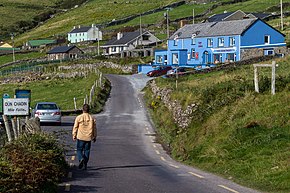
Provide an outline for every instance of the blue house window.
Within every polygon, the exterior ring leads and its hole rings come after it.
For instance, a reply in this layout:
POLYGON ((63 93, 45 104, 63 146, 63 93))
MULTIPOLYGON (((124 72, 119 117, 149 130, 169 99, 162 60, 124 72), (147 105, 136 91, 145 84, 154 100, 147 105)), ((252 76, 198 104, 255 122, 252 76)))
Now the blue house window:
POLYGON ((218 38, 218 47, 224 47, 224 38, 218 38))
POLYGON ((178 62, 178 54, 177 53, 173 53, 172 56, 172 64, 178 64, 179 60, 178 62))
POLYGON ((195 45, 196 43, 196 38, 195 40, 196 34, 192 34, 192 45, 195 45))
POLYGON ((156 58, 156 62, 160 64, 161 63, 163 62, 163 57, 161 56, 157 56, 156 58))
POLYGON ((174 46, 177 46, 178 44, 178 39, 176 38, 178 38, 177 34, 174 38, 174 46))
POLYGON ((208 38, 207 41, 207 47, 213 47, 213 39, 212 38, 208 38))
POLYGON ((265 35, 264 40, 265 45, 266 44, 270 44, 270 35, 265 35))
POLYGON ((235 46, 235 38, 234 37, 230 37, 229 40, 229 46, 231 47, 235 46))
POLYGON ((191 53, 191 58, 195 59, 195 50, 196 49, 192 48, 191 53))

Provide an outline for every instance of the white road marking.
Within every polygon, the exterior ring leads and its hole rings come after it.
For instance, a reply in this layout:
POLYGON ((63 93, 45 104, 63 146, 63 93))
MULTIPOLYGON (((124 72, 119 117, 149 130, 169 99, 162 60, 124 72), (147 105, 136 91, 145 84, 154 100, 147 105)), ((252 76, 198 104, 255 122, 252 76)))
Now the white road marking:
POLYGON ((240 193, 238 191, 234 190, 223 185, 217 185, 220 187, 225 189, 234 193, 240 193))
POLYGON ((65 184, 65 191, 70 191, 70 184, 65 184))
POLYGON ((191 172, 187 172, 190 174, 199 178, 204 178, 204 177, 198 174, 191 172))
POLYGON ((170 166, 175 168, 178 169, 180 167, 173 164, 169 164, 170 166))
POLYGON ((153 146, 155 149, 157 147, 154 143, 153 146))
POLYGON ((162 157, 160 157, 162 161, 166 161, 164 157, 160 156, 162 157))
POLYGON ((156 151, 156 154, 160 155, 160 152, 158 150, 154 150, 156 151))
POLYGON ((75 160, 75 156, 72 156, 71 159, 73 162, 75 160))

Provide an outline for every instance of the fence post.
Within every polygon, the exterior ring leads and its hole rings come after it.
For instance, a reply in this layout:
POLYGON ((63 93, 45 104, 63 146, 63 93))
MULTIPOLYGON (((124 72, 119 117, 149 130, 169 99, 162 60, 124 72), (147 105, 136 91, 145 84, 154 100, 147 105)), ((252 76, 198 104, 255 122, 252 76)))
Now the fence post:
POLYGON ((77 106, 76 101, 76 97, 74 97, 73 101, 74 99, 74 108, 76 112, 77 106))
POLYGON ((259 93, 258 78, 258 70, 256 65, 254 63, 254 80, 255 88, 255 92, 259 93))
POLYGON ((272 61, 272 79, 271 83, 272 81, 271 86, 271 91, 272 95, 275 95, 275 74, 276 62, 274 61, 272 61))
POLYGON ((2 115, 4 122, 6 130, 7 138, 8 138, 8 142, 11 142, 12 140, 11 132, 10 131, 10 127, 7 116, 6 115, 2 115))
POLYGON ((16 126, 17 128, 16 121, 16 117, 15 117, 11 119, 12 124, 12 128, 14 135, 14 139, 17 139, 17 135, 18 137, 17 133, 17 129, 16 126))

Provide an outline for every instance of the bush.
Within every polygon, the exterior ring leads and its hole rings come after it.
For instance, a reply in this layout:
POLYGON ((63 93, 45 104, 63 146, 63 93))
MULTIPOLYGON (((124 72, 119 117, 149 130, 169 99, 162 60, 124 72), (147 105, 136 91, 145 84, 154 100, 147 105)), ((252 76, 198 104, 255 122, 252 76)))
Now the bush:
POLYGON ((22 137, 18 140, 6 145, 0 152, 2 156, 0 160, 0 192, 21 193, 19 192, 34 193, 49 193, 57 191, 57 184, 65 173, 67 167, 62 148, 60 148, 56 140, 53 136, 41 133, 39 134, 31 135, 22 137))

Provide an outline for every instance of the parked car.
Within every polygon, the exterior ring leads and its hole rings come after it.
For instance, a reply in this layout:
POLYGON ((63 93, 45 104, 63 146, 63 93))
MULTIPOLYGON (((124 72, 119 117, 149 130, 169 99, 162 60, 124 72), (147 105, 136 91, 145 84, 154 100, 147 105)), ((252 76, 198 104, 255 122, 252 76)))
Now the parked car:
POLYGON ((41 123, 55 123, 59 125, 61 125, 61 113, 60 109, 55 102, 40 102, 36 104, 34 109, 32 111, 32 117, 37 117, 39 118, 41 123))
POLYGON ((158 76, 165 75, 167 72, 168 71, 172 69, 172 67, 168 66, 164 67, 160 67, 154 70, 148 72, 147 75, 147 76, 152 77, 156 77, 158 76))
POLYGON ((175 68, 168 71, 166 75, 168 77, 176 76, 176 74, 179 76, 184 75, 186 71, 184 67, 178 67, 180 68, 175 68))

